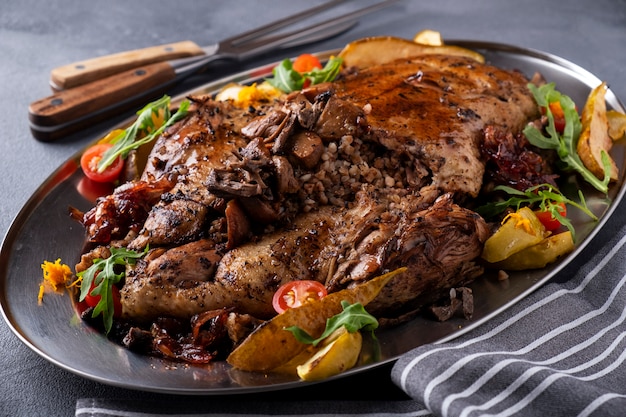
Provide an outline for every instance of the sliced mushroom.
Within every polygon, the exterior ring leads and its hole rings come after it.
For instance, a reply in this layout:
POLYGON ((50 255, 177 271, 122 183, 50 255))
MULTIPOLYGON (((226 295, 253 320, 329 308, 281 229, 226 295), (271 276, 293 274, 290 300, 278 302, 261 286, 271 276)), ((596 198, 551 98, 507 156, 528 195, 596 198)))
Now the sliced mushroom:
POLYGON ((277 179, 277 190, 280 195, 295 193, 299 190, 299 184, 294 175, 293 168, 287 159, 287 158, 280 156, 274 156, 272 159, 277 179))
POLYGON ((268 202, 256 197, 249 198, 241 198, 239 201, 250 218, 252 220, 262 224, 269 224, 275 221, 279 218, 279 214, 268 202))
POLYGON ((317 165, 324 151, 323 143, 319 135, 311 131, 299 131, 294 134, 291 141, 291 154, 300 165, 307 169, 311 169, 317 165))
POLYGON ((313 128, 318 119, 322 109, 319 105, 314 105, 305 95, 300 93, 301 94, 294 95, 291 99, 286 102, 286 107, 296 114, 299 125, 308 130, 313 128))
POLYGON ((226 249, 229 250, 238 246, 249 238, 251 234, 251 226, 246 214, 237 199, 233 199, 228 202, 225 211, 225 215, 227 223, 227 235, 228 237, 226 249))
POLYGON ((290 136, 293 132, 296 126, 296 122, 298 118, 298 112, 290 111, 287 116, 281 124, 279 128, 274 136, 266 139, 267 144, 273 141, 272 152, 275 154, 281 154, 285 152, 287 148, 288 140, 290 136))
POLYGON ((347 135, 357 135, 360 131, 360 126, 361 120, 364 120, 364 113, 362 109, 353 104, 341 99, 331 96, 318 119, 314 130, 323 140, 328 141, 336 140, 347 135))

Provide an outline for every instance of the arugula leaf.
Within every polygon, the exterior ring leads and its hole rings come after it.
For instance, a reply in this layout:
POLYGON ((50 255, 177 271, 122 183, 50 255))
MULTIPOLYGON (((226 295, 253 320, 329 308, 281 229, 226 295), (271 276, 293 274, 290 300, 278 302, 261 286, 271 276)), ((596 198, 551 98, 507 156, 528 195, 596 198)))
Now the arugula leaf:
POLYGON ((293 69, 293 62, 289 59, 285 59, 272 70, 273 78, 267 78, 266 81, 274 87, 284 92, 289 92, 298 90, 304 83, 304 79, 302 75, 293 69))
POLYGON ((326 64, 323 69, 315 68, 309 72, 303 73, 304 77, 310 79, 312 85, 318 84, 331 81, 335 79, 341 70, 342 58, 335 57, 331 57, 326 64))
POLYGON ((582 129, 582 125, 575 104, 571 98, 561 93, 555 89, 555 83, 549 83, 538 87, 529 82, 528 87, 531 91, 538 105, 545 110, 548 120, 548 124, 545 129, 547 137, 537 128, 532 125, 527 125, 523 132, 531 144, 543 149, 554 149, 559 156, 563 171, 576 171, 590 184, 599 191, 607 194, 610 177, 610 168, 608 157, 603 156, 604 180, 600 180, 590 171, 585 167, 576 150, 578 140, 582 129), (564 113, 565 123, 563 134, 559 134, 555 127, 554 117, 548 105, 555 101, 559 102, 564 113))
POLYGON ((325 330, 319 338, 315 339, 298 326, 292 326, 284 329, 292 332, 298 341, 315 346, 333 332, 344 325, 348 331, 353 333, 359 330, 369 331, 373 332, 378 326, 378 320, 370 314, 364 308, 361 303, 350 304, 345 300, 341 302, 343 311, 327 320, 325 330))
POLYGON ((491 202, 477 208, 475 211, 482 216, 487 219, 495 216, 503 212, 510 207, 515 207, 517 211, 522 206, 534 206, 540 210, 547 211, 571 232, 574 239, 575 233, 574 228, 570 220, 565 217, 561 214, 559 204, 567 204, 576 207, 582 211, 595 221, 599 219, 587 206, 582 191, 578 190, 579 196, 581 203, 578 203, 564 196, 560 191, 549 184, 542 184, 528 188, 524 191, 520 191, 511 187, 501 185, 494 188, 494 191, 503 191, 512 196, 508 200, 491 202))
POLYGON ((266 79, 267 82, 276 88, 287 93, 294 91, 301 90, 304 85, 306 80, 309 80, 312 85, 334 80, 340 71, 341 67, 342 59, 338 57, 331 57, 322 69, 316 68, 309 72, 301 73, 293 69, 293 62, 289 59, 285 59, 272 70, 273 78, 266 79))
POLYGON ((106 333, 108 334, 112 326, 114 307, 112 293, 112 287, 120 281, 125 275, 124 270, 117 275, 114 269, 116 265, 134 265, 135 261, 145 255, 148 250, 147 246, 143 252, 137 252, 123 248, 118 248, 110 247, 111 256, 105 259, 98 258, 94 259, 91 267, 77 274, 81 281, 79 301, 83 301, 89 293, 93 284, 92 295, 100 295, 100 300, 93 311, 92 317, 96 317, 102 313, 106 333))
POLYGON ((98 164, 98 172, 102 172, 115 161, 118 155, 125 159, 130 151, 150 142, 159 135, 166 129, 186 116, 190 103, 188 100, 184 100, 175 114, 171 116, 170 107, 170 96, 163 96, 162 98, 147 105, 142 109, 137 112, 138 116, 134 123, 117 136, 110 141, 115 145, 105 152, 98 164), (164 121, 159 125, 161 120, 164 121))

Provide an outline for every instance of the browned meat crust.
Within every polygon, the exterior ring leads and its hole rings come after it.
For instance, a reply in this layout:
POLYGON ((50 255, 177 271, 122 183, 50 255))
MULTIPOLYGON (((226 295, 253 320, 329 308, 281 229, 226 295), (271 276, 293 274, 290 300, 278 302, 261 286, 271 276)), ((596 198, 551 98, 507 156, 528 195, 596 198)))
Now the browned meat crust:
POLYGON ((203 97, 194 98, 197 111, 157 140, 141 180, 102 200, 84 219, 92 241, 103 245, 120 238, 134 249, 152 248, 148 256, 129 271, 121 294, 125 317, 137 320, 150 320, 160 315, 188 318, 195 314, 226 307, 264 319, 272 315, 271 297, 279 285, 293 279, 316 279, 334 291, 398 266, 410 266, 409 272, 397 277, 369 307, 378 315, 399 315, 432 301, 448 288, 465 285, 483 272, 475 261, 489 232, 482 218, 458 203, 479 194, 486 164, 479 149, 485 129, 492 125, 504 132, 516 132, 538 113, 523 76, 459 57, 427 56, 363 70, 332 83, 296 93, 283 100, 254 109, 241 109, 203 97), (141 200, 151 209, 131 214, 118 209, 141 200), (116 227, 103 238, 98 226, 109 220, 116 227))
POLYGON ((228 306, 260 318, 269 318, 274 314, 271 302, 273 294, 280 285, 292 280, 311 279, 323 282, 332 291, 347 287, 354 282, 370 278, 384 270, 408 265, 410 271, 395 278, 369 307, 375 314, 395 314, 438 298, 443 290, 470 281, 483 271, 474 261, 479 254, 488 235, 487 225, 478 215, 453 203, 449 195, 440 197, 433 203, 434 194, 404 195, 400 204, 390 211, 389 206, 395 195, 385 195, 373 190, 359 194, 359 204, 346 211, 328 206, 298 217, 288 229, 266 235, 260 241, 248 243, 227 252, 213 271, 216 253, 214 247, 201 241, 165 251, 155 251, 128 273, 127 281, 121 292, 125 313, 135 319, 152 319, 159 316, 189 317, 202 311, 228 306), (424 294, 416 303, 416 294, 424 294))
POLYGON ((537 116, 537 107, 526 86, 527 80, 519 73, 507 71, 494 67, 481 65, 469 58, 432 55, 369 68, 361 71, 335 84, 337 96, 360 107, 369 107, 367 118, 371 135, 388 149, 411 155, 432 174, 432 183, 446 192, 461 192, 476 197, 481 187, 485 163, 480 158, 479 145, 484 127, 493 125, 510 132, 520 131, 528 120, 537 116))

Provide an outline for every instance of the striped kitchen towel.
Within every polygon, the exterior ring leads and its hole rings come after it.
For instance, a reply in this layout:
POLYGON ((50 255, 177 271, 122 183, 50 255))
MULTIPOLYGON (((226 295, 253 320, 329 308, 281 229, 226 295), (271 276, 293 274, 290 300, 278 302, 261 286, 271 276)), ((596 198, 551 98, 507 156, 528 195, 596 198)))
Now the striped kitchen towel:
POLYGON ((182 397, 175 399, 146 401, 93 398, 86 398, 77 400, 75 417, 233 417, 300 417, 304 416, 317 417, 426 417, 431 415, 426 411, 415 401, 408 400, 398 401, 332 401, 311 399, 306 401, 296 401, 288 399, 290 395, 286 392, 284 401, 249 401, 246 397, 218 398, 212 397, 198 398, 182 397))
POLYGON ((556 282, 546 285, 494 319, 452 342, 419 347, 399 359, 392 369, 392 380, 414 399, 420 402, 435 416, 457 417, 490 416, 626 416, 626 240, 626 228, 618 206, 617 213, 572 264, 559 273, 556 282))

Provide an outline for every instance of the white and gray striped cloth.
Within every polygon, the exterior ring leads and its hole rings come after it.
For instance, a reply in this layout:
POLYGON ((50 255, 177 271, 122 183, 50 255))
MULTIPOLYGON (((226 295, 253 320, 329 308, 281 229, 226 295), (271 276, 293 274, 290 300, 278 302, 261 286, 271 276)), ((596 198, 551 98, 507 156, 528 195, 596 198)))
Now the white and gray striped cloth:
POLYGON ((454 342, 420 347, 405 355, 395 365, 392 372, 393 381, 437 416, 626 416, 626 243, 626 230, 619 219, 613 219, 581 255, 589 260, 568 267, 558 277, 564 282, 548 284, 503 314, 454 342), (621 227, 614 227, 619 220, 621 227))
POLYGON ((121 403, 113 399, 81 399, 77 401, 76 416, 156 416, 160 415, 231 416, 293 416, 297 415, 322 416, 445 416, 449 417, 504 416, 549 416, 553 417, 626 416, 626 227, 619 211, 581 254, 578 262, 567 267, 558 277, 559 281, 546 285, 494 319, 452 342, 422 346, 402 356, 392 368, 391 379, 414 400, 382 401, 290 401, 288 395, 279 403, 242 401, 237 397, 215 401, 208 399, 195 405, 183 400, 184 407, 171 401, 164 405, 143 406, 136 402, 121 403))

